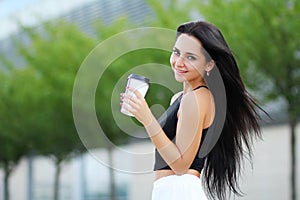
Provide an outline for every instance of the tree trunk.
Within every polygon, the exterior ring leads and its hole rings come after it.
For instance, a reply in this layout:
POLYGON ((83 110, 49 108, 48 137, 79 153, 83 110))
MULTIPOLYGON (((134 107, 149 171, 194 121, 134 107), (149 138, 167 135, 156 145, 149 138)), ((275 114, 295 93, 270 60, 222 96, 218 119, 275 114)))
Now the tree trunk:
POLYGON ((296 191, 297 193, 296 186, 296 179, 297 175, 296 170, 296 135, 295 131, 296 127, 296 120, 294 119, 290 119, 290 123, 289 121, 291 132, 290 131, 291 135, 290 139, 291 147, 290 151, 291 155, 291 183, 290 181, 291 187, 291 200, 297 200, 297 196, 296 191))
POLYGON ((116 191, 115 180, 115 176, 113 166, 113 148, 111 147, 109 147, 108 150, 109 167, 110 187, 110 200, 116 200, 116 191))
POLYGON ((4 177, 4 200, 8 200, 10 199, 9 188, 9 178, 11 170, 9 164, 10 163, 5 163, 4 166, 4 174, 5 172, 4 177))
POLYGON ((60 183, 59 179, 61 170, 61 163, 60 161, 56 161, 55 164, 55 175, 54 179, 55 177, 54 184, 54 200, 59 200, 59 191, 60 183))
POLYGON ((32 200, 33 198, 33 156, 34 158, 33 153, 29 153, 27 156, 28 166, 28 173, 27 182, 28 180, 27 185, 27 200, 32 200))

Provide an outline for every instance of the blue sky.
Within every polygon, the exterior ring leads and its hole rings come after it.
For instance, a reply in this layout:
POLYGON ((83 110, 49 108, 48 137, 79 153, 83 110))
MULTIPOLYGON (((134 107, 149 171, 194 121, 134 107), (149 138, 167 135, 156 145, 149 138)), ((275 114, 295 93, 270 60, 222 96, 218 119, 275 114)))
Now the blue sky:
POLYGON ((36 0, 0 0, 0 30, 1 28, 0 35, 0 39, 4 38, 8 35, 14 31, 16 31, 18 29, 17 25, 13 19, 17 17, 18 13, 19 14, 26 9, 26 7, 30 6, 38 1, 36 0))
POLYGON ((37 0, 0 0, 0 18, 6 17, 12 15, 21 9, 24 8, 29 5, 35 2, 37 0))
POLYGON ((17 25, 16 20, 26 26, 30 26, 40 22, 40 20, 44 20, 49 19, 56 17, 60 14, 66 12, 76 7, 80 6, 84 3, 91 1, 96 1, 94 0, 71 0, 73 1, 67 0, 0 0, 0 40, 6 37, 10 34, 18 30, 18 23, 17 25))

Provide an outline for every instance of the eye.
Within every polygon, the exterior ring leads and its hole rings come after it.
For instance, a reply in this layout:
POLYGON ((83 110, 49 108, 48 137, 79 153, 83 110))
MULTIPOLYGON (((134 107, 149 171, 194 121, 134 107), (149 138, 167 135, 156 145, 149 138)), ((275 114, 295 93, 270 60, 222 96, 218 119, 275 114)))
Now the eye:
POLYGON ((187 59, 190 60, 196 60, 196 57, 194 56, 188 56, 187 59))
POLYGON ((173 54, 180 56, 180 54, 179 50, 174 48, 172 51, 173 54))

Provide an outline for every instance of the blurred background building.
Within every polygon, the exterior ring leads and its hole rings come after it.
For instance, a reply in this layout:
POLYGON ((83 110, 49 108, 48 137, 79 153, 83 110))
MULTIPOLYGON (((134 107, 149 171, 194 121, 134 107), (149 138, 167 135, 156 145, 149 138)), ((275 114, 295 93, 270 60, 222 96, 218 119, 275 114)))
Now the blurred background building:
MULTIPOLYGON (((11 40, 8 39, 11 34, 14 34, 21 38, 23 33, 18 31, 18 26, 16 19, 21 21, 25 25, 33 25, 38 23, 37 17, 42 20, 46 20, 62 18, 72 22, 76 22, 88 34, 93 35, 92 23, 96 19, 100 18, 108 24, 124 14, 128 16, 131 21, 142 26, 145 18, 153 18, 154 16, 149 5, 143 0, 76 0, 71 3, 67 0, 50 0, 36 1, 32 0, 24 1, 13 1, 0 0, 1 14, 0 53, 10 57, 16 62, 22 62, 16 53, 11 40)), ((247 161, 245 167, 245 175, 241 178, 242 185, 242 189, 247 195, 243 198, 236 197, 231 199, 264 200, 285 200, 289 199, 289 173, 290 167, 289 148, 289 129, 285 120, 285 114, 280 111, 275 109, 276 113, 277 122, 282 122, 263 127, 263 140, 256 141, 252 167, 247 161)), ((107 166, 96 160, 91 154, 87 153, 82 156, 64 164, 61 177, 60 197, 64 200, 109 200, 109 171, 107 166)), ((34 172, 33 176, 33 180, 28 180, 29 162, 27 159, 23 159, 18 167, 13 173, 10 180, 11 200, 28 200, 28 182, 32 181, 34 190, 32 200, 49 200, 54 198, 52 196, 54 172, 54 165, 48 158, 40 157, 35 157, 31 164, 34 172)), ((115 171, 115 177, 118 195, 117 200, 145 200, 150 199, 153 179, 153 173, 137 174, 115 171)), ((121 162, 125 165, 143 165, 148 166, 151 170, 153 163, 153 159, 149 159, 145 161, 133 160, 123 160, 117 152, 113 155, 116 162, 121 162)), ((148 142, 141 142, 139 143, 133 143, 126 147, 138 152, 142 149, 150 152, 154 150, 152 145, 148 142)), ((107 153, 105 149, 98 149, 94 153, 106 157, 107 153)), ((2 198, 3 192, 3 185, 0 181, 0 199, 2 198)), ((298 147, 297 152, 297 162, 299 167, 300 151, 298 147)), ((3 181, 3 174, 0 170, 0 177, 3 181)), ((297 143, 300 144, 300 137, 297 137, 297 143)), ((300 127, 298 126, 297 132, 300 133, 300 127)), ((298 174, 298 180, 300 180, 300 174, 298 174)))
POLYGON ((142 25, 145 19, 154 17, 149 5, 143 0, 132 0, 128 1, 118 0, 111 1, 107 0, 77 0, 72 2, 65 0, 57 1, 59 0, 44 0, 40 1, 36 0, 22 0, 20 4, 13 1, 8 1, 6 0, 2 2, 1 8, 2 14, 1 13, 0 52, 4 55, 8 55, 16 62, 22 62, 18 56, 17 56, 11 40, 7 38, 12 34, 22 39, 23 39, 26 44, 26 39, 21 31, 19 31, 19 23, 25 26, 35 26, 42 22, 40 21, 63 19, 67 21, 76 23, 85 32, 90 35, 94 35, 94 22, 99 19, 103 20, 105 23, 109 24, 120 17, 127 16, 131 22, 142 25))

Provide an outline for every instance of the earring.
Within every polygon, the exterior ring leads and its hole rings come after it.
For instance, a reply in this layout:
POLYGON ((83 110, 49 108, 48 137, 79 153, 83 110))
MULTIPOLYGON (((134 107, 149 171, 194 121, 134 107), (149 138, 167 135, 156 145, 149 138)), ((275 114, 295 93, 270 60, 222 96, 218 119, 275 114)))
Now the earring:
POLYGON ((208 70, 206 73, 207 76, 210 76, 208 75, 210 74, 208 70))

